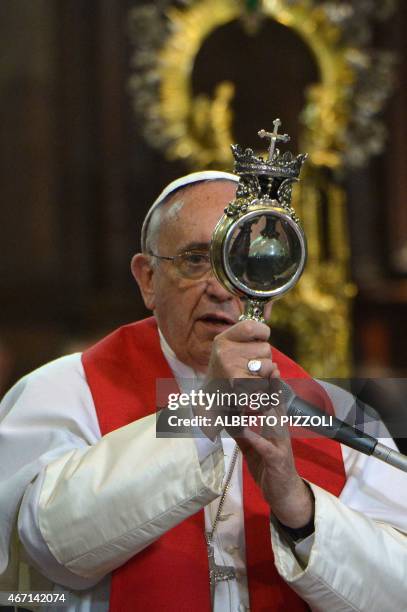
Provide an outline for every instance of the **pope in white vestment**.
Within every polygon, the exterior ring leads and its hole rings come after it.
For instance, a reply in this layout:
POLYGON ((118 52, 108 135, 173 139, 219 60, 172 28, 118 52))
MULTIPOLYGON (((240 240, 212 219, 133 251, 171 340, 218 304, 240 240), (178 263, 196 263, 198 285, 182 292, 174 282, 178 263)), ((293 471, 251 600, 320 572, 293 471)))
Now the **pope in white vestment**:
MULTIPOLYGON (((86 383, 79 353, 52 362, 21 380, 5 397, 1 406, 0 484, 1 498, 1 571, 5 570, 8 560, 9 541, 22 495, 18 524, 22 563, 13 565, 1 580, 1 590, 49 589, 66 593, 69 611, 108 611, 109 572, 116 567, 117 559, 140 550, 155 538, 154 521, 158 515, 165 521, 166 507, 160 502, 149 510, 149 525, 140 538, 137 517, 144 516, 143 496, 134 492, 134 484, 142 478, 144 456, 157 456, 157 463, 162 462, 164 452, 172 457, 178 444, 185 446, 185 440, 155 438, 155 417, 147 417, 109 435, 101 446, 98 422, 90 393, 86 383), (100 521, 103 526, 99 540, 87 542, 88 558, 76 560, 71 570, 59 562, 60 552, 55 545, 59 530, 58 515, 47 514, 42 506, 50 495, 61 495, 69 513, 69 505, 80 506, 82 517, 91 523, 100 521), (134 531, 110 550, 108 543, 116 526, 103 523, 103 508, 118 500, 128 509, 128 518, 134 531), (87 509, 89 484, 95 472, 99 473, 99 516, 89 515, 87 509), (58 491, 58 482, 67 470, 81 470, 80 477, 68 492, 58 491), (38 573, 47 578, 52 585, 38 577, 38 573), (113 474, 110 463, 115 458, 113 474)), ((272 524, 271 533, 278 571, 310 602, 313 610, 330 611, 360 610, 401 612, 406 609, 407 595, 407 489, 404 474, 374 458, 368 457, 342 446, 347 481, 339 500, 315 486, 316 508, 315 534, 293 551, 272 524)), ((241 504, 241 472, 235 470, 231 494, 227 498, 224 513, 228 518, 221 522, 216 542, 217 552, 224 563, 234 565, 240 570, 240 579, 221 584, 215 602, 217 611, 244 610, 248 608, 247 587, 245 583, 243 523, 241 504)), ((224 439, 224 447, 198 438, 190 441, 184 455, 179 454, 180 465, 160 480, 164 498, 166 488, 186 487, 181 477, 187 457, 194 466, 195 480, 188 483, 192 488, 197 487, 210 499, 225 473, 216 456, 225 453, 226 469, 231 453, 231 439, 224 439), (212 474, 215 466, 219 474, 212 474)), ((354 399, 343 390, 326 385, 338 416, 345 417, 354 399)), ((164 341, 164 353, 177 379, 190 379, 194 372, 178 361, 164 341)), ((209 522, 217 506, 216 501, 205 508, 209 522)), ((196 502, 192 499, 190 508, 182 510, 187 515, 196 502)), ((85 522, 82 527, 84 534, 88 530, 85 522)), ((382 442, 392 445, 387 438, 382 442)))
MULTIPOLYGON (((80 354, 73 354, 48 364, 25 377, 11 389, 2 402, 0 410, 0 591, 52 590, 66 595, 67 605, 63 608, 71 612, 100 612, 109 610, 110 573, 147 546, 178 521, 204 507, 207 528, 212 525, 235 442, 229 437, 185 439, 156 438, 156 415, 148 416, 116 430, 102 438, 91 393, 86 380, 80 354), (121 521, 125 520, 126 530, 111 520, 111 506, 120 505, 121 521), (72 543, 66 531, 67 517, 71 517, 72 543)), ((346 482, 339 499, 311 483, 315 504, 315 532, 297 545, 290 544, 276 521, 271 519, 270 531, 276 566, 280 576, 317 612, 336 612, 353 610, 375 612, 403 612, 407 607, 407 476, 393 467, 342 446, 346 482)), ((216 562, 236 567, 237 579, 219 583, 215 590, 214 611, 219 612, 249 610, 245 557, 244 523, 242 505, 242 458, 240 454, 214 540, 216 562)), ((181 389, 187 379, 195 389, 202 385, 205 374, 180 358, 165 330, 161 329, 160 339, 162 351, 181 389)), ((343 419, 353 404, 353 397, 337 387, 323 383, 338 417, 343 419)), ((395 448, 390 436, 382 442, 395 448)))

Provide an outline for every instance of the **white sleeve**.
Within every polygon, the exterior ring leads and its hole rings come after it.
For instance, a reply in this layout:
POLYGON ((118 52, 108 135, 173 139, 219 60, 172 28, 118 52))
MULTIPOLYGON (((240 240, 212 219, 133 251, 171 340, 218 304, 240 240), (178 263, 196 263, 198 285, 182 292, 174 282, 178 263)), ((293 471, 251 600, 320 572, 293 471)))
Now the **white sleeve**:
POLYGON ((316 500, 315 534, 308 565, 303 569, 278 531, 272 525, 272 538, 276 566, 280 574, 290 585, 310 606, 314 612, 346 612, 352 610, 367 612, 382 612, 386 610, 405 610, 407 605, 407 536, 389 525, 374 521, 366 516, 349 508, 329 493, 312 485, 316 500))
POLYGON ((155 415, 142 419, 101 438, 91 395, 85 380, 79 354, 49 364, 24 379, 7 395, 2 406, 0 431, 5 443, 0 447, 1 483, 7 495, 13 494, 5 513, 9 520, 0 531, 5 546, 0 561, 0 573, 7 567, 7 552, 14 518, 19 509, 19 534, 28 556, 44 575, 53 581, 74 589, 88 588, 162 534, 220 494, 224 465, 221 445, 200 464, 194 440, 182 439, 157 439, 155 435, 155 415))
MULTIPOLYGON (((315 485, 311 485, 315 496, 315 531, 308 561, 302 557, 303 563, 299 563, 290 546, 272 522, 271 528, 276 567, 281 575, 315 612, 342 612, 353 610, 372 612, 407 610, 407 478, 406 474, 376 459, 342 446, 342 450, 347 481, 339 499, 315 485)), ((338 399, 343 393, 326 387, 330 395, 335 397, 335 409, 339 418, 344 418, 345 413, 338 399)), ((394 444, 390 437, 379 441, 393 448, 394 444)), ((377 423, 377 429, 383 435, 383 424, 377 423)))

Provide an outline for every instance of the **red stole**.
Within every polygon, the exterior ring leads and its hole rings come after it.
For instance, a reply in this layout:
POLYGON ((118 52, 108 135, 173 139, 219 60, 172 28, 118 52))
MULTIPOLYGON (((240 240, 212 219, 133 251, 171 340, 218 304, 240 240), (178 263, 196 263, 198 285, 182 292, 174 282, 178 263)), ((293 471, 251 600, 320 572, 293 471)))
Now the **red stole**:
MULTIPOLYGON (((168 612, 210 612, 208 565, 204 535, 204 517, 203 510, 185 520, 112 573, 110 612, 157 612, 161 610, 168 612)), ((82 359, 87 379, 94 401, 102 435, 133 422, 156 411, 155 387, 157 378, 174 378, 161 349, 155 319, 150 318, 120 328, 83 353, 82 359)), ((280 577, 275 569, 270 541, 269 509, 248 471, 244 466, 243 489, 247 565, 251 612, 300 612, 309 608, 280 577)), ((338 496, 345 483, 344 468, 339 443, 323 438, 293 439, 293 446, 297 469, 300 475, 338 496)), ((300 367, 277 349, 273 349, 273 359, 278 364, 282 379, 310 378, 300 367)), ((323 390, 316 384, 308 386, 301 396, 331 413, 332 408, 323 390)))

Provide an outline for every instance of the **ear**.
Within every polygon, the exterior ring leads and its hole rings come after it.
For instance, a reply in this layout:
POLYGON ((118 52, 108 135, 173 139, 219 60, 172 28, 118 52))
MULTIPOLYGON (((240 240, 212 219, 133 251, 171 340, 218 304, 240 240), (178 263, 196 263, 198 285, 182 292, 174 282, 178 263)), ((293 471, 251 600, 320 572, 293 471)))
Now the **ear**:
POLYGON ((151 258, 143 253, 139 253, 134 255, 131 261, 131 271, 139 287, 146 307, 150 310, 154 310, 155 306, 155 292, 153 278, 154 274, 154 270, 151 264, 151 258))

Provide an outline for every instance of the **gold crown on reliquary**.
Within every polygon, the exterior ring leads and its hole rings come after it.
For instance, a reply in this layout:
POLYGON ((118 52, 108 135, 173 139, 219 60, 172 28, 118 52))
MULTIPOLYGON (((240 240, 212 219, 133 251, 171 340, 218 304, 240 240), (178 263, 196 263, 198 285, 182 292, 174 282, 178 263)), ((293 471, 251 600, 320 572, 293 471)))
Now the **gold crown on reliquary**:
POLYGON ((291 138, 286 134, 279 134, 278 131, 282 121, 278 118, 273 122, 274 132, 268 132, 263 129, 258 132, 259 137, 270 139, 267 159, 256 155, 250 147, 245 149, 239 144, 231 145, 232 152, 234 157, 234 171, 240 178, 237 194, 237 198, 253 199, 258 198, 264 198, 276 200, 284 207, 289 207, 291 200, 291 193, 293 184, 298 181, 302 166, 308 154, 300 154, 295 156, 289 151, 282 153, 276 146, 278 142, 288 142, 291 138))

